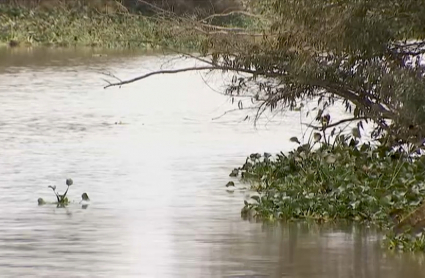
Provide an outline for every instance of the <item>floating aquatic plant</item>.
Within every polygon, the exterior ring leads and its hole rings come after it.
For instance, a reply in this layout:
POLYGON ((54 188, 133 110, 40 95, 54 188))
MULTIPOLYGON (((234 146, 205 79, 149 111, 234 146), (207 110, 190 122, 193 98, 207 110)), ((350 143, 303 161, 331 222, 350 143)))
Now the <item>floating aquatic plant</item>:
POLYGON ((235 185, 236 184, 232 181, 229 181, 226 185, 226 187, 234 187, 235 185))
POLYGON ((249 183, 255 194, 245 201, 241 214, 243 218, 278 220, 303 220, 312 219, 320 222, 327 221, 347 220, 375 224, 381 227, 387 234, 384 243, 393 248, 408 250, 424 250, 425 242, 423 231, 425 226, 425 156, 413 156, 408 153, 393 149, 383 145, 367 143, 359 144, 359 133, 355 129, 352 135, 338 135, 334 142, 324 141, 324 136, 314 135, 311 141, 303 145, 296 137, 289 140, 300 145, 288 153, 280 152, 274 156, 260 157, 256 153, 248 156, 244 165, 237 169, 243 183, 249 183))
MULTIPOLYGON (((59 194, 56 190, 57 187, 54 185, 49 185, 48 188, 52 189, 56 197, 57 202, 52 202, 52 204, 56 204, 59 207, 66 207, 70 202, 67 196, 68 191, 69 187, 73 185, 73 180, 69 178, 66 181, 67 188, 64 194, 59 194)), ((86 202, 90 200, 87 193, 83 193, 81 197, 82 197, 82 201, 86 201, 86 202)), ((38 205, 44 205, 49 203, 43 200, 43 198, 38 198, 38 205)), ((86 206, 87 208, 87 204, 83 204, 86 206)))
POLYGON ((90 200, 87 193, 83 193, 82 196, 82 200, 85 201, 89 201, 90 200))

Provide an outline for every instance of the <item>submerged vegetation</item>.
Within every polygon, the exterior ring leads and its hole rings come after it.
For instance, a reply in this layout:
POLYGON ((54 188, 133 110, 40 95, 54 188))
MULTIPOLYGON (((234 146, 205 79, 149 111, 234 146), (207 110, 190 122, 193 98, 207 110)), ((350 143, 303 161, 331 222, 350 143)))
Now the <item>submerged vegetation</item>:
MULTIPOLYGON (((57 205, 58 208, 63 208, 70 204, 70 202, 67 196, 68 191, 70 186, 73 185, 73 180, 69 178, 66 181, 67 188, 64 194, 59 194, 56 190, 56 186, 51 185, 47 187, 53 190, 57 200, 56 202, 48 203, 41 198, 38 198, 38 205, 53 204, 57 205)), ((90 200, 87 193, 83 193, 81 197, 82 198, 81 202, 85 201, 85 202, 90 200)), ((87 208, 87 204, 83 204, 83 208, 87 208)))

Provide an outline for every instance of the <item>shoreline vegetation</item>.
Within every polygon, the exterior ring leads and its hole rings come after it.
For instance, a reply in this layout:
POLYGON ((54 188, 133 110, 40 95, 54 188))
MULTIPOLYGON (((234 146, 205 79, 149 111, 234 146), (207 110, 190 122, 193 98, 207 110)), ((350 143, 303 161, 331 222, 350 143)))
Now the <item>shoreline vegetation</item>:
POLYGON ((380 228, 385 235, 382 243, 385 248, 401 251, 425 251, 425 207, 423 203, 425 194, 425 156, 394 149, 379 142, 375 144, 371 142, 359 144, 359 130, 354 128, 352 134, 340 134, 323 141, 320 133, 315 133, 307 144, 301 144, 295 136, 290 140, 299 144, 297 148, 287 153, 280 153, 275 155, 254 153, 247 157, 245 163, 231 172, 230 177, 239 177, 241 184, 248 184, 252 192, 249 200, 245 200, 240 214, 245 220, 278 221, 313 221, 319 223, 345 221, 374 225, 380 228))
MULTIPOLYGON (((225 33, 226 29, 245 31, 258 25, 258 20, 254 20, 243 11, 231 11, 225 16, 219 15, 218 19, 213 15, 206 16, 194 10, 192 14, 185 14, 179 15, 163 9, 153 12, 144 13, 137 11, 132 12, 117 1, 109 1, 104 5, 64 5, 58 4, 46 6, 37 5, 33 6, 22 4, 0 4, 0 45, 13 47, 22 46, 83 47, 141 49, 154 49, 167 48, 179 50, 199 50, 206 38, 207 29, 215 29, 225 33), (187 20, 193 22, 194 17, 199 17, 199 28, 194 27, 192 23, 184 24, 187 20)), ((94 3, 99 1, 87 2, 94 3)))

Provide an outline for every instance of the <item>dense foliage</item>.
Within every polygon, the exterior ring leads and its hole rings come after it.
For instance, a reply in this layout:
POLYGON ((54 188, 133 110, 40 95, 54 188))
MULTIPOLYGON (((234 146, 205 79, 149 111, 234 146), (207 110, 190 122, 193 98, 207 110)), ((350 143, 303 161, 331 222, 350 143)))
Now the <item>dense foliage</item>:
POLYGON ((172 12, 179 14, 207 14, 228 12, 241 9, 243 6, 243 1, 235 0, 1 0, 0 4, 19 6, 23 6, 31 8, 44 7, 64 7, 68 8, 83 7, 94 7, 100 11, 106 11, 106 9, 117 11, 116 10, 149 14, 156 13, 160 10, 172 12))
MULTIPOLYGON (((244 182, 249 182, 255 192, 242 210, 242 216, 247 218, 296 220, 297 219, 308 219, 318 221, 348 220, 372 223, 379 225, 385 229, 390 229, 386 240, 387 246, 408 249, 417 249, 425 246, 423 235, 418 238, 414 234, 423 232, 425 216, 425 207, 417 207, 425 199, 425 157, 421 156, 416 157, 381 145, 375 146, 369 143, 360 144, 356 138, 350 135, 338 135, 332 143, 325 142, 317 132, 312 142, 302 145, 287 154, 281 153, 274 156, 267 154, 251 154, 241 168, 231 171, 234 177, 237 170, 244 182), (414 210, 417 214, 408 214, 414 210)), ((298 139, 293 138, 294 143, 298 139)))
POLYGON ((339 100, 343 101, 347 110, 358 120, 370 120, 375 123, 375 137, 390 133, 396 137, 392 143, 402 140, 420 144, 425 136, 425 63, 421 60, 425 50, 425 7, 421 1, 387 0, 370 1, 366 0, 315 1, 311 0, 269 0, 259 2, 259 9, 269 21, 269 27, 265 29, 261 40, 235 41, 229 36, 210 36, 208 43, 204 44, 204 54, 212 56, 211 64, 218 67, 248 74, 248 77, 236 76, 226 92, 231 97, 251 97, 258 106, 260 113, 267 110, 280 111, 284 109, 295 109, 304 99, 318 99, 320 107, 325 109, 339 100))
POLYGON ((339 143, 334 146, 323 143, 318 149, 312 150, 308 143, 287 154, 279 153, 274 160, 269 159, 249 159, 243 167, 242 176, 244 180, 254 181, 253 187, 262 197, 254 197, 258 202, 252 204, 247 203, 244 211, 248 213, 248 208, 252 217, 291 219, 296 218, 312 218, 320 220, 342 219, 361 220, 371 220, 377 222, 386 222, 392 210, 401 210, 408 213, 417 206, 423 199, 425 192, 425 158, 420 158, 412 162, 403 154, 372 147, 368 144, 355 145, 354 139, 346 138, 342 136, 339 143))
MULTIPOLYGON (((338 220, 368 221, 389 229, 385 242, 388 247, 409 250, 424 250, 425 242, 422 232, 425 222, 425 206, 423 202, 425 194, 425 158, 419 154, 425 138, 425 24, 425 6, 420 1, 382 0, 375 1, 361 0, 320 1, 308 0, 267 0, 258 2, 257 9, 268 19, 269 27, 265 29, 261 40, 236 41, 224 36, 210 36, 202 54, 211 56, 210 65, 237 73, 225 93, 233 98, 249 98, 258 108, 256 119, 265 111, 299 110, 306 100, 317 99, 316 120, 321 123, 314 128, 321 132, 315 134, 313 143, 303 145, 288 154, 279 154, 275 157, 252 155, 241 169, 244 181, 251 181, 252 189, 257 191, 251 202, 246 202, 242 212, 242 216, 275 219, 314 219, 319 221, 338 220), (353 137, 337 136, 332 144, 320 136, 330 128, 333 134, 337 125, 355 120, 358 127, 353 137), (338 102, 342 102, 351 114, 351 118, 335 120, 328 113, 328 108, 338 102), (359 144, 356 138, 362 133, 363 121, 372 122, 375 126, 370 136, 374 142, 359 144)), ((242 102, 238 102, 239 108, 243 108, 242 102)))
POLYGON ((129 9, 118 2, 113 0, 106 1, 99 0, 97 1, 67 1, 63 2, 51 1, 12 1, 8 4, 0 3, 0 43, 6 43, 12 46, 24 45, 28 46, 37 45, 70 46, 92 46, 106 48, 166 48, 191 51, 200 49, 202 42, 206 40, 207 34, 201 29, 210 28, 226 29, 236 27, 252 27, 255 22, 250 18, 237 13, 230 13, 219 16, 206 16, 202 13, 188 8, 187 13, 183 16, 178 16, 172 12, 155 6, 151 6, 156 12, 148 15, 129 9), (204 19, 195 21, 196 16, 204 19), (192 22, 197 22, 198 26, 194 27, 192 22))
POLYGON ((180 48, 195 48, 199 45, 200 35, 193 32, 182 32, 173 27, 173 22, 156 18, 148 18, 140 15, 120 14, 110 14, 100 13, 95 10, 67 9, 56 8, 46 9, 35 9, 19 8, 0 5, 0 42, 27 45, 81 46, 93 46, 107 48, 143 48, 161 46, 180 48), (179 32, 183 33, 179 36, 174 35, 179 32))

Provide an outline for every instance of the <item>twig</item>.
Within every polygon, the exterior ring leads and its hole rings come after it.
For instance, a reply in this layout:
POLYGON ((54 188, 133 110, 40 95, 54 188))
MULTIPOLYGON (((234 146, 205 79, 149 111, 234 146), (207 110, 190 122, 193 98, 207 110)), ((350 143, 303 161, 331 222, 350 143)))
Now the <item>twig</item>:
POLYGON ((244 110, 253 110, 258 108, 255 107, 249 107, 241 109, 237 108, 225 111, 224 113, 219 116, 212 118, 212 120, 216 120, 219 119, 228 114, 231 113, 244 110))
POLYGON ((258 19, 267 20, 263 17, 258 15, 243 11, 233 11, 231 12, 219 14, 215 14, 208 16, 201 20, 199 21, 202 22, 203 22, 216 17, 224 17, 236 14, 240 14, 245 15, 251 17, 260 18, 258 19))
POLYGON ((109 85, 113 84, 108 80, 104 78, 101 78, 101 80, 105 81, 105 82, 109 84, 107 85, 109 85))
MULTIPOLYGON (((122 80, 113 74, 111 73, 103 72, 99 72, 102 74, 113 78, 117 80, 119 81, 117 82, 122 82, 122 80)), ((107 81, 108 83, 112 83, 108 81, 107 81)), ((106 81, 105 79, 102 80, 105 80, 106 81)))
POLYGON ((257 37, 263 37, 264 35, 265 34, 258 33, 240 32, 239 33, 239 28, 224 28, 226 27, 220 28, 214 28, 219 30, 219 31, 206 31, 199 27, 194 27, 194 30, 196 30, 204 34, 209 35, 224 34, 229 35, 227 34, 236 35, 243 35, 257 37), (224 29, 222 30, 219 29, 224 29))
POLYGON ((257 123, 260 117, 264 112, 267 108, 268 107, 267 102, 262 102, 259 106, 257 110, 257 112, 254 119, 254 125, 255 129, 257 127, 257 123))
POLYGON ((223 30, 236 32, 241 31, 246 31, 246 28, 229 27, 215 25, 207 24, 201 24, 202 27, 218 30, 223 30))
POLYGON ((365 117, 358 117, 356 118, 349 118, 341 120, 335 123, 324 126, 315 126, 310 124, 304 123, 303 124, 307 126, 316 130, 321 130, 323 131, 329 128, 331 128, 339 125, 343 123, 350 122, 358 120, 367 120, 371 118, 365 117))

